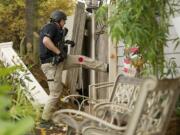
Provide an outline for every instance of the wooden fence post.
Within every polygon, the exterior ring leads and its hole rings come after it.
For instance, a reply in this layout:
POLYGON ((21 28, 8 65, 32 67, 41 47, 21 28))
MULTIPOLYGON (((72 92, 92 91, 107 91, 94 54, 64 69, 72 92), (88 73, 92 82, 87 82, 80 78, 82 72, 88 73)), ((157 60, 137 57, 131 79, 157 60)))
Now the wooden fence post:
POLYGON ((25 54, 26 47, 25 44, 25 38, 24 36, 21 40, 20 45, 20 55, 22 58, 25 54))
POLYGON ((33 32, 33 38, 34 36, 33 41, 33 54, 34 64, 39 64, 40 63, 39 58, 39 41, 40 43, 39 34, 37 32, 33 32))
MULTIPOLYGON (((75 47, 71 49, 70 54, 81 54, 82 52, 82 48, 83 44, 84 36, 85 25, 86 19, 85 4, 80 2, 79 1, 76 7, 75 13, 74 20, 73 28, 72 39, 75 43, 76 45, 75 47)), ((74 93, 75 93, 77 81, 78 81, 78 75, 79 69, 71 69, 67 71, 66 85, 69 87, 71 94, 74 93)))

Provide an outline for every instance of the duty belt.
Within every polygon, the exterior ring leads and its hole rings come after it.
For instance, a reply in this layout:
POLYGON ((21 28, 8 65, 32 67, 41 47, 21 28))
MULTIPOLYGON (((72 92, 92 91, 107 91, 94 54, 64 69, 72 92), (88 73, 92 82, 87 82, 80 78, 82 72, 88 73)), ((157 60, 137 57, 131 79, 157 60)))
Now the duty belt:
POLYGON ((52 63, 53 59, 53 57, 50 57, 50 58, 42 60, 41 59, 41 64, 52 63))

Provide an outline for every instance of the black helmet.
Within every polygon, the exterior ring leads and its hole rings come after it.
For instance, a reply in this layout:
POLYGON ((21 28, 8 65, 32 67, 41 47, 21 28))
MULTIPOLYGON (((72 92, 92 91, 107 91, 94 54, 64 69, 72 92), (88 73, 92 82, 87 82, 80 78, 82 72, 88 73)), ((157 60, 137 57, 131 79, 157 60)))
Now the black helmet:
POLYGON ((57 11, 53 11, 50 16, 51 21, 58 22, 61 20, 66 20, 67 18, 66 14, 64 12, 56 10, 57 11))

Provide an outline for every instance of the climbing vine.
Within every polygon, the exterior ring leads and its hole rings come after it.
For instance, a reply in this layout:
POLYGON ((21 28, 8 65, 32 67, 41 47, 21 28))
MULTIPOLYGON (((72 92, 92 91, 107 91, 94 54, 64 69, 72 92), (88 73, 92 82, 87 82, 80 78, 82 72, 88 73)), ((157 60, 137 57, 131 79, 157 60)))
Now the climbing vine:
POLYGON ((170 16, 172 16, 179 11, 178 6, 179 8, 179 1, 171 0, 172 1, 166 0, 140 0, 136 1, 132 0, 118 0, 114 1, 109 7, 110 12, 108 20, 107 17, 108 10, 107 9, 108 5, 102 5, 97 12, 97 20, 99 21, 106 20, 106 24, 110 27, 109 33, 112 39, 116 44, 120 41, 124 42, 126 48, 133 47, 135 46, 139 48, 140 52, 143 57, 144 69, 143 73, 153 74, 157 76, 161 76, 164 71, 164 66, 165 62, 164 57, 164 48, 168 40, 169 29, 170 23, 170 16), (147 72, 146 68, 150 71, 147 72))

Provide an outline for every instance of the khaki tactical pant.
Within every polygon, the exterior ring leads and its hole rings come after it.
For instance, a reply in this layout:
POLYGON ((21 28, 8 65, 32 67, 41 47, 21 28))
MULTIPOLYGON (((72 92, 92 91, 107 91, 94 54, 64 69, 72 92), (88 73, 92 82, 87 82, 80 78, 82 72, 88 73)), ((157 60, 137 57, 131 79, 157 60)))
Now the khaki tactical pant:
POLYGON ((80 55, 68 55, 66 59, 64 61, 57 65, 53 65, 50 63, 42 64, 41 67, 47 78, 48 82, 49 89, 50 93, 49 98, 46 104, 45 104, 42 116, 42 119, 46 120, 50 120, 51 119, 51 115, 57 110, 57 103, 58 103, 60 99, 59 98, 62 91, 63 87, 61 83, 62 77, 62 71, 65 70, 72 68, 79 67, 83 66, 82 67, 99 71, 107 72, 107 64, 103 63, 104 62, 97 61, 87 57, 80 55))

